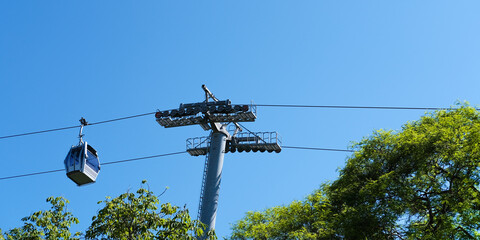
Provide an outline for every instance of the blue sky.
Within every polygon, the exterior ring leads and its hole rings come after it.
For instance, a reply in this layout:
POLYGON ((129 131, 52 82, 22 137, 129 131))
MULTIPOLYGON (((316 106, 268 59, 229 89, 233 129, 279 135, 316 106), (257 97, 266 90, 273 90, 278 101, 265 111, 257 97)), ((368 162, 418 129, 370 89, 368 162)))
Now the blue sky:
MULTIPOLYGON (((176 108, 181 103, 201 102, 204 96, 200 85, 205 84, 220 99, 231 99, 233 103, 286 104, 434 107, 446 107, 465 100, 476 106, 480 103, 480 18, 478 1, 159 1, 0 1, 0 99, 3 104, 0 116, 0 136, 75 125, 82 116, 92 122, 149 112, 176 108)), ((167 185, 170 189, 161 197, 162 201, 189 208, 194 218, 197 210, 204 159, 186 154, 134 162, 104 166, 95 184, 79 188, 62 172, 0 181, 0 228, 5 230, 21 225, 20 218, 47 207, 45 200, 48 196, 63 196, 70 200, 69 208, 81 221, 73 230, 84 231, 100 206, 95 202, 138 188, 142 179, 147 179, 151 190, 160 194, 167 185)), ((285 149, 282 153, 232 153, 226 154, 217 220, 218 236, 228 236, 231 225, 250 210, 260 210, 302 199, 325 182, 335 180, 349 153, 285 149)), ((252 131, 279 131, 285 145, 344 149, 378 129, 401 129, 402 124, 418 119, 425 111, 271 108, 259 106, 257 122, 243 124, 252 131)), ((101 161, 106 162, 185 150, 185 139, 192 137, 209 135, 198 126, 164 129, 151 116, 85 127, 85 139, 99 151, 101 161)), ((76 144, 78 129, 62 131, 0 140, 0 177, 63 168, 63 160, 71 145, 76 144)))

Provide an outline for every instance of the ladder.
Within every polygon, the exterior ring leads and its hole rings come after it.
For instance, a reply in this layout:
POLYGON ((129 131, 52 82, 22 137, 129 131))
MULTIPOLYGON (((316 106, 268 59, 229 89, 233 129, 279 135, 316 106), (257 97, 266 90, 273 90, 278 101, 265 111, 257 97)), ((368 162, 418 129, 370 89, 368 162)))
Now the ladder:
POLYGON ((207 148, 205 160, 203 175, 202 180, 201 190, 200 194, 199 205, 197 215, 197 220, 200 220, 201 218, 201 213, 203 201, 203 197, 205 189, 207 175, 208 169, 209 157, 210 141, 208 141, 207 144, 207 148))

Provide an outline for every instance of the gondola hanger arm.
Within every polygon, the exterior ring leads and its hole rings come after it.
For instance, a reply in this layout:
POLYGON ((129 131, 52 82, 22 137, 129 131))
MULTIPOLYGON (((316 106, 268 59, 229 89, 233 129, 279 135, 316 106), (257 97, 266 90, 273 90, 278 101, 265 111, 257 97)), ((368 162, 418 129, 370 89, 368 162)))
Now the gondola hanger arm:
POLYGON ((88 123, 82 116, 80 120, 79 120, 81 124, 80 128, 79 137, 79 145, 83 144, 83 135, 84 137, 83 131, 83 127, 89 124, 88 123))

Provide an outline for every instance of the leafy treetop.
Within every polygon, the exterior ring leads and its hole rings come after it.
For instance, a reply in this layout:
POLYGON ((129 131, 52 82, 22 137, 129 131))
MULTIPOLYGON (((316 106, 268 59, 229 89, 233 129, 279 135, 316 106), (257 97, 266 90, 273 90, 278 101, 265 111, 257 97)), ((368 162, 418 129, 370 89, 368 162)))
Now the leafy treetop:
MULTIPOLYGON (((181 209, 168 203, 161 204, 158 209, 159 199, 152 191, 142 187, 134 193, 127 192, 113 199, 108 197, 103 201, 97 203, 106 205, 98 212, 98 215, 93 217, 91 226, 87 229, 85 237, 88 239, 193 239, 204 234, 205 225, 197 220, 192 220, 186 208, 181 209)), ((210 239, 216 239, 214 232, 209 232, 205 234, 210 239)), ((141 183, 145 184, 146 180, 141 183)))
POLYGON ((78 232, 72 234, 69 229, 72 224, 77 224, 79 221, 72 213, 67 211, 66 207, 69 201, 62 197, 50 197, 45 200, 52 205, 50 210, 35 212, 29 216, 21 219, 24 223, 23 227, 11 229, 3 237, 0 230, 0 239, 7 239, 12 240, 16 239, 37 240, 43 239, 50 240, 62 239, 66 240, 79 239, 80 233, 78 232))
MULTIPOLYGON (((134 193, 127 192, 115 198, 108 197, 103 201, 97 203, 106 205, 92 219, 91 224, 84 236, 79 232, 72 234, 70 230, 70 225, 78 223, 78 219, 74 217, 72 213, 66 210, 67 200, 61 197, 50 197, 46 200, 52 205, 50 210, 36 212, 29 216, 22 219, 25 223, 22 227, 12 229, 3 234, 0 228, 0 240, 14 240, 18 239, 31 240, 54 240, 58 239, 69 240, 84 238, 89 239, 126 239, 130 240, 139 239, 181 239, 192 240, 200 237, 211 240, 216 239, 215 233, 212 231, 205 233, 206 226, 197 220, 192 220, 186 208, 180 208, 167 203, 161 204, 159 209, 159 197, 143 186, 134 193)), ((146 184, 145 179, 141 184, 146 184)))
POLYGON ((276 207, 260 212, 251 212, 233 226, 231 239, 480 239, 480 113, 470 106, 461 106, 453 110, 436 111, 423 117, 419 120, 405 124, 399 132, 379 130, 355 145, 356 152, 349 158, 338 179, 316 191, 301 202, 294 202, 287 206, 276 207))

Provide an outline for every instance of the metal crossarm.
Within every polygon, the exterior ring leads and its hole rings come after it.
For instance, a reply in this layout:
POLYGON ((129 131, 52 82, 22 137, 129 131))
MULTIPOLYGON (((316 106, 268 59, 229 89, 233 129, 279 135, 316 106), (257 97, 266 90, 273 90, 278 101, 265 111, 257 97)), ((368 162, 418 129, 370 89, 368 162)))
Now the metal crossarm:
POLYGON ((155 115, 156 120, 160 125, 166 128, 193 125, 201 125, 204 130, 211 130, 210 122, 253 122, 256 118, 256 106, 252 104, 250 105, 231 105, 230 100, 223 101, 211 103, 212 102, 205 103, 205 102, 189 104, 181 104, 179 108, 177 109, 162 111, 158 110, 155 115))

